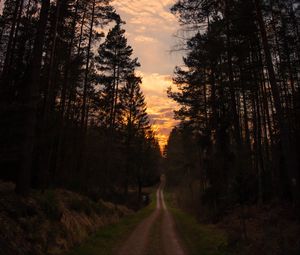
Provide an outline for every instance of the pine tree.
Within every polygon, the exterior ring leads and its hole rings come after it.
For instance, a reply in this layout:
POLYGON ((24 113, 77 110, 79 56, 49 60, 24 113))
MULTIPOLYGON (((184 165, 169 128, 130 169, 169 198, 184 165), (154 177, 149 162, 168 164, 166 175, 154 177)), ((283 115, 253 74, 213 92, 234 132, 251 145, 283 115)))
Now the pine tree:
POLYGON ((115 27, 110 30, 104 43, 99 46, 97 60, 98 64, 97 68, 100 72, 99 81, 103 88, 101 90, 102 94, 101 99, 103 103, 103 114, 99 116, 103 125, 113 130, 118 127, 116 124, 120 121, 121 116, 119 102, 120 102, 119 95, 121 88, 128 76, 132 73, 134 69, 140 65, 137 59, 131 59, 133 51, 131 47, 127 45, 127 40, 124 35, 125 34, 125 30, 121 28, 122 21, 117 21, 115 27))
MULTIPOLYGON (((297 19, 294 15, 297 7, 296 1, 229 1, 213 1, 181 0, 170 9, 177 17, 183 29, 195 32, 191 37, 188 32, 185 47, 184 67, 175 68, 174 82, 177 86, 177 92, 169 91, 169 96, 181 105, 181 109, 176 112, 176 117, 181 120, 181 132, 191 129, 189 136, 199 144, 199 165, 197 169, 202 179, 209 183, 210 189, 201 181, 205 193, 210 194, 215 209, 219 210, 231 200, 243 205, 249 198, 261 203, 273 197, 298 201, 297 195, 299 191, 298 178, 295 170, 298 164, 294 153, 298 147, 294 142, 297 138, 294 127, 297 125, 292 116, 297 113, 297 108, 293 106, 293 98, 299 89, 296 71, 299 66, 297 48, 297 19), (219 197, 227 193, 228 200, 221 202, 219 197)), ((243 234, 246 238, 246 229, 243 223, 243 234)))
POLYGON ((147 133, 150 129, 149 118, 146 112, 146 106, 145 99, 140 87, 141 82, 141 78, 131 74, 126 78, 126 82, 125 86, 121 89, 120 94, 120 103, 123 119, 123 129, 125 140, 124 153, 126 154, 125 173, 125 177, 124 192, 126 196, 128 193, 129 179, 133 178, 137 175, 139 176, 141 166, 138 162, 141 157, 143 157, 143 153, 141 150, 147 133))

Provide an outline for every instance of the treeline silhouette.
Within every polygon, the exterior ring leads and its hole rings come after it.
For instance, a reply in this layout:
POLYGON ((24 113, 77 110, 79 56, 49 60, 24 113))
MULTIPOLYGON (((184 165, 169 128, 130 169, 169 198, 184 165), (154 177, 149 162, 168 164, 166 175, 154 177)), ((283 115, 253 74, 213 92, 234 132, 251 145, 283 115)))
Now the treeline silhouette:
POLYGON ((299 1, 293 0, 226 0, 218 1, 183 0, 175 2, 171 10, 180 22, 182 35, 185 39, 183 46, 185 53, 183 66, 176 67, 174 77, 177 90, 169 90, 169 96, 181 106, 175 115, 182 123, 172 131, 165 153, 167 169, 172 185, 186 185, 192 193, 197 191, 200 197, 195 207, 208 209, 210 215, 215 219, 220 219, 227 209, 237 204, 260 204, 272 201, 288 201, 299 208, 300 190, 299 160, 300 150, 300 111, 299 107, 300 97, 299 87, 300 83, 300 72, 299 1))
POLYGON ((159 146, 149 123, 144 95, 141 90, 141 77, 136 75, 135 69, 140 66, 138 60, 132 57, 133 49, 128 44, 123 27, 124 23, 111 5, 109 0, 42 0, 6 0, 3 5, 0 21, 0 138, 1 143, 0 158, 0 178, 16 182, 16 190, 19 194, 27 195, 31 188, 44 189, 51 187, 63 187, 93 195, 110 196, 115 193, 127 195, 130 186, 138 187, 140 192, 143 185, 149 184, 157 178, 160 156, 159 146))

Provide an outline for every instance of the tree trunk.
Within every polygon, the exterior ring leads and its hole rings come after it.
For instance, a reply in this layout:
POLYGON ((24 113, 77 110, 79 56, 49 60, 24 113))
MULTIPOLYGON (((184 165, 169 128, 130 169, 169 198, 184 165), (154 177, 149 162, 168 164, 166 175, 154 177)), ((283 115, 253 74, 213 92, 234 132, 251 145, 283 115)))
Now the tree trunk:
POLYGON ((83 100, 81 112, 81 129, 84 129, 84 125, 86 116, 86 105, 87 101, 88 85, 88 81, 90 62, 90 53, 92 44, 92 40, 94 24, 95 14, 96 0, 94 0, 93 3, 92 8, 90 28, 89 34, 89 38, 87 52, 87 57, 85 71, 84 83, 83 90, 83 100))
MULTIPOLYGON (((4 79, 5 80, 7 78, 8 72, 10 68, 11 52, 12 48, 17 25, 18 21, 18 16, 21 3, 23 3, 23 0, 16 0, 15 6, 13 14, 12 23, 9 35, 9 37, 6 50, 4 63, 3 66, 2 79, 4 79)), ((5 85, 4 83, 3 85, 5 85)))
POLYGON ((64 143, 64 139, 66 131, 65 123, 67 119, 65 118, 66 102, 67 91, 68 89, 70 94, 71 93, 70 82, 69 83, 70 75, 70 68, 72 56, 72 50, 74 46, 75 34, 76 30, 76 23, 79 6, 79 0, 77 0, 75 5, 74 16, 72 22, 72 31, 74 35, 74 36, 72 36, 68 46, 68 56, 65 64, 64 71, 64 77, 62 86, 60 107, 59 108, 60 116, 58 128, 57 133, 58 131, 58 137, 57 154, 56 159, 54 176, 57 176, 60 172, 64 171, 61 168, 63 157, 64 149, 63 151, 64 143))
POLYGON ((269 75, 269 80, 271 87, 272 95, 274 99, 274 104, 276 111, 276 118, 279 126, 281 150, 282 154, 284 169, 283 171, 287 173, 282 173, 283 177, 285 176, 289 179, 286 181, 288 186, 283 195, 286 196, 292 196, 294 199, 294 182, 296 181, 296 177, 293 170, 294 166, 292 161, 290 144, 289 139, 288 128, 285 120, 280 98, 280 91, 277 84, 276 77, 272 60, 272 57, 268 40, 267 35, 265 24, 263 19, 261 7, 260 0, 254 0, 257 15, 257 19, 261 35, 262 42, 265 55, 266 62, 269 75))
POLYGON ((242 143, 240 129, 240 122, 238 113, 237 109, 237 105, 235 92, 234 85, 234 76, 233 69, 231 44, 230 29, 229 16, 230 18, 230 5, 229 0, 225 0, 225 9, 226 31, 226 41, 228 69, 229 85, 230 97, 232 116, 233 116, 234 128, 235 140, 239 149, 241 149, 242 143))
POLYGON ((90 66, 91 54, 92 41, 94 25, 95 18, 95 14, 96 0, 93 0, 92 4, 91 21, 90 23, 89 34, 87 52, 84 77, 83 92, 83 96, 82 100, 83 102, 81 106, 81 114, 79 130, 80 135, 79 138, 79 153, 77 169, 78 169, 78 173, 82 171, 84 168, 86 162, 84 162, 85 160, 86 141, 86 137, 88 118, 88 91, 89 81, 88 81, 90 70, 89 71, 90 66))
POLYGON ((33 162, 33 154, 35 141, 34 141, 36 134, 37 110, 37 106, 39 98, 39 89, 40 75, 43 51, 43 47, 48 17, 50 6, 50 0, 43 0, 40 13, 39 23, 33 51, 33 56, 30 64, 24 78, 24 92, 22 98, 21 98, 24 102, 26 110, 24 125, 24 133, 25 135, 22 148, 21 155, 21 160, 20 167, 17 178, 16 183, 16 191, 18 194, 27 195, 30 189, 31 173, 33 162))

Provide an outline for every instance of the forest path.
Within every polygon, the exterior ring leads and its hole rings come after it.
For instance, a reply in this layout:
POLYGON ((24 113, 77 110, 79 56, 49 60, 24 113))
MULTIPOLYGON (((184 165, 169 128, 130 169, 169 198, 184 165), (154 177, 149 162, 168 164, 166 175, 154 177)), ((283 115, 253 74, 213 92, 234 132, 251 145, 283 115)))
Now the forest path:
POLYGON ((164 184, 163 180, 156 193, 157 200, 157 204, 156 209, 150 216, 142 221, 135 229, 118 251, 116 255, 186 255, 186 253, 182 247, 180 240, 176 231, 174 222, 173 218, 166 205, 164 198, 163 189, 164 184))

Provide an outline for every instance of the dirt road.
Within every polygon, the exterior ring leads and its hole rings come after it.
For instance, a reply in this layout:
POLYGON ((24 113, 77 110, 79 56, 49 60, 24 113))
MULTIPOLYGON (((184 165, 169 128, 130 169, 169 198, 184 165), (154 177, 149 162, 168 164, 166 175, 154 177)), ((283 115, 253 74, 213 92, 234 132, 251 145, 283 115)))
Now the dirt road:
POLYGON ((136 228, 126 241, 117 252, 117 255, 187 255, 182 246, 175 228, 173 217, 166 206, 164 198, 163 190, 160 186, 156 193, 157 200, 157 204, 156 209, 150 216, 142 221, 136 228))

